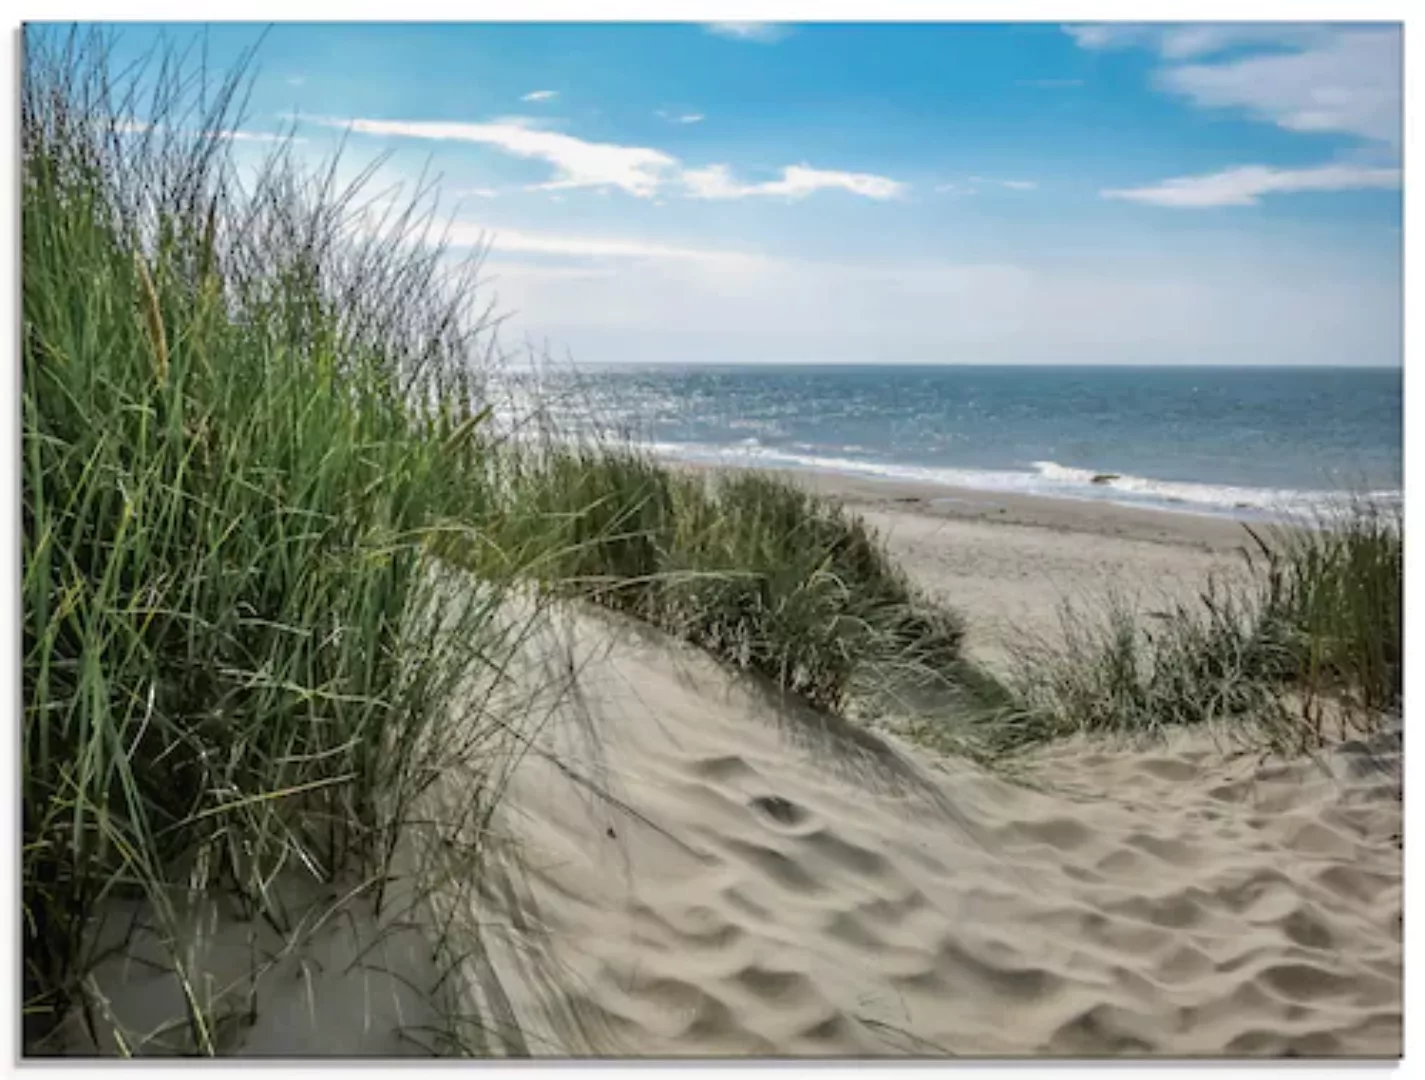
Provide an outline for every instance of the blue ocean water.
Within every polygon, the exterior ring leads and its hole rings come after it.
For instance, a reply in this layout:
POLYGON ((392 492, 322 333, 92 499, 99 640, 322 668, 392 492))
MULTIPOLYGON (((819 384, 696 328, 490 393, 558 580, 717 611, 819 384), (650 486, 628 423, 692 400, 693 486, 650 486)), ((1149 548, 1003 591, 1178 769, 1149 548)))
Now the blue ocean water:
POLYGON ((652 445, 660 452, 685 459, 814 469, 983 489, 1152 505, 1199 512, 1234 513, 1303 509, 1345 491, 1369 491, 1384 499, 1399 499, 1402 486, 1402 372, 1398 369, 1111 367, 867 367, 674 366, 581 371, 581 406, 620 433, 652 445))

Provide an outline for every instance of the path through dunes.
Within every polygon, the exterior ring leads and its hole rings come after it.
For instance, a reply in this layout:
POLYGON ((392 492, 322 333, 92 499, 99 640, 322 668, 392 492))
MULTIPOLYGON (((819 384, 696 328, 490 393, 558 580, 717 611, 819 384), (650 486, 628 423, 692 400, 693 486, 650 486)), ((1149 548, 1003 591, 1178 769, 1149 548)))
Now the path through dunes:
POLYGON ((480 933, 499 980, 499 1006, 531 1054, 1398 1055, 1401 1044, 1401 866, 1398 779, 1341 754, 1322 768, 1235 755, 1196 735, 1145 751, 1062 744, 1036 760, 1031 788, 956 762, 943 763, 784 702, 691 649, 611 616, 579 612, 535 646, 525 679, 575 691, 553 709, 513 776, 493 826, 519 856, 504 861, 505 882, 458 921, 480 933))

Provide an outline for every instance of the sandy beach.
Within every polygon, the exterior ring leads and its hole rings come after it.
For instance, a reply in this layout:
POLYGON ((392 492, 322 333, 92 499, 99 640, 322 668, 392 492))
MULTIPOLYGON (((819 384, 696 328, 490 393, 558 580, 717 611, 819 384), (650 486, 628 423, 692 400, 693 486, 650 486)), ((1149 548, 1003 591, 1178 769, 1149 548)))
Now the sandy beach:
POLYGON ((1059 635, 1061 608, 1066 602, 1091 615, 1113 591, 1146 614, 1195 597, 1213 575, 1240 574, 1246 565, 1242 552, 1250 539, 1239 522, 1225 517, 1144 509, 1113 504, 859 479, 823 473, 786 473, 789 478, 853 506, 881 533, 892 553, 921 587, 967 616, 969 655, 993 666, 1005 665, 1007 645, 1034 637, 1052 643, 1059 635))
MULTIPOLYGON (((1397 1056, 1402 1048, 1399 734, 1343 745, 1316 762, 1271 760, 1190 732, 1140 746, 1071 741, 1031 755, 1013 780, 820 714, 666 636, 605 612, 561 608, 527 647, 516 681, 531 690, 527 749, 511 769, 477 883, 468 864, 414 851, 420 898, 380 920, 358 902, 320 920, 302 945, 271 946, 265 974, 239 995, 251 1018, 237 1021, 230 1050, 247 1055, 479 1051, 540 1056, 1397 1056), (443 963, 431 949, 435 931, 455 950, 443 963)), ((918 581, 968 615, 971 653, 995 662, 1011 626, 1052 636, 1060 599, 1092 598, 1110 585, 1141 587, 1146 603, 1199 587, 1209 573, 1234 565, 1241 529, 1223 519, 802 477, 864 511, 918 581)), ((181 997, 134 995, 135 965, 115 961, 97 977, 129 1029, 158 1029, 157 1000, 179 1012, 181 997)), ((210 926, 205 947, 232 960, 262 935, 234 920, 210 926)), ((464 800, 466 780, 452 775, 429 798, 432 818, 464 800)))

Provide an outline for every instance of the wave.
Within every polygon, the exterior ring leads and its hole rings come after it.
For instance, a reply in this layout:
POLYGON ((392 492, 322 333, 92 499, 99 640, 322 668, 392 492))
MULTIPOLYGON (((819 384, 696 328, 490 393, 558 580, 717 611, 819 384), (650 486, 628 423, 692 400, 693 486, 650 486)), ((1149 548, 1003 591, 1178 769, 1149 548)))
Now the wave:
MULTIPOLYGON (((767 447, 752 439, 733 446, 695 443, 654 442, 646 445, 655 454, 702 463, 801 469, 984 491, 1103 501, 1180 511, 1241 516, 1318 513, 1340 505, 1345 494, 1341 491, 1280 489, 1164 480, 1130 474, 1090 470, 1048 461, 1032 462, 1032 470, 939 467, 882 462, 767 447)), ((1366 497, 1382 504, 1398 503, 1402 496, 1398 489, 1365 492, 1366 497)))

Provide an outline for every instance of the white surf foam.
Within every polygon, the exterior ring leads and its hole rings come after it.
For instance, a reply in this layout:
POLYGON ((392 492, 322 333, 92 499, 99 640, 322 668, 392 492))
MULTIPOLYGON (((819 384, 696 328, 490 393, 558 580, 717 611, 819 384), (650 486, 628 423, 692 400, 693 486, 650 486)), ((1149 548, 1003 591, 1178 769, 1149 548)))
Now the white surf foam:
MULTIPOLYGON (((656 442, 648 445, 656 453, 674 458, 709 463, 805 469, 988 491, 1095 500, 1189 512, 1223 514, 1313 514, 1340 504, 1344 496, 1338 491, 1264 488, 1157 479, 1125 473, 1099 472, 1049 461, 1032 462, 1032 471, 922 466, 799 452, 748 443, 732 446, 691 443, 656 442)), ((1384 504, 1400 500, 1399 491, 1383 490, 1368 492, 1366 496, 1384 504)))

